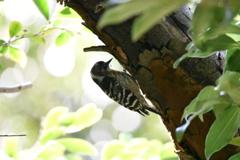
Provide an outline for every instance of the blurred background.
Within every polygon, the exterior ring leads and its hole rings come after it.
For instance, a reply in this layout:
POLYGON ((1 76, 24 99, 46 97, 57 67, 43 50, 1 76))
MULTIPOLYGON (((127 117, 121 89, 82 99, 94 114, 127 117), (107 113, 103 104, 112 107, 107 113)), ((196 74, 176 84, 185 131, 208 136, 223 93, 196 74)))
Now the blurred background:
MULTIPOLYGON (((46 41, 45 45, 25 38, 15 44, 15 47, 22 49, 26 53, 28 58, 26 68, 20 69, 19 65, 9 60, 7 55, 0 56, 0 87, 5 86, 14 85, 29 81, 33 83, 33 87, 19 93, 7 94, 0 93, 0 134, 4 135, 9 134, 27 134, 27 136, 19 138, 22 149, 30 148, 36 140, 39 134, 41 126, 41 121, 51 108, 59 106, 67 106, 70 111, 75 111, 80 107, 89 103, 94 103, 103 110, 103 116, 101 120, 90 128, 85 129, 82 131, 71 135, 71 136, 85 139, 89 141, 100 150, 105 142, 118 138, 123 133, 130 137, 144 137, 150 140, 155 139, 161 140, 163 144, 170 141, 168 134, 161 121, 157 115, 152 114, 148 117, 143 117, 119 105, 106 96, 102 91, 92 80, 90 76, 90 68, 98 61, 106 61, 113 57, 110 54, 102 52, 83 52, 83 48, 102 44, 102 42, 93 34, 81 25, 82 20, 80 18, 65 19, 60 27, 80 32, 80 34, 70 39, 66 45, 58 48, 55 44, 55 39, 59 34, 61 30, 55 30, 50 34, 45 37, 46 41)), ((9 24, 13 21, 18 21, 22 23, 24 29, 36 33, 45 25, 49 23, 44 18, 38 10, 32 0, 6 0, 0 3, 0 39, 9 40, 8 30, 9 24)), ((62 7, 53 0, 49 0, 52 16, 62 7)), ((111 63, 112 68, 118 70, 123 70, 115 59, 111 63)), ((85 159, 99 159, 95 156, 90 157, 85 157, 85 159)), ((0 144, 2 140, 0 137, 0 144)))

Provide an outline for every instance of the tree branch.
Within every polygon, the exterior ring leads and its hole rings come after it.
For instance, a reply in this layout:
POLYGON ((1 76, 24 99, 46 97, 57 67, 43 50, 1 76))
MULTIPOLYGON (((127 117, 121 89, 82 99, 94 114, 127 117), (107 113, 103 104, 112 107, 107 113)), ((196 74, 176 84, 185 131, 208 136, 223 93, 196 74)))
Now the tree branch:
POLYGON ((18 92, 24 89, 26 89, 32 87, 32 83, 30 82, 26 82, 24 83, 12 86, 2 87, 0 87, 0 93, 13 93, 18 92))
POLYGON ((26 136, 26 134, 20 134, 18 135, 0 135, 0 137, 13 137, 22 136, 26 136))

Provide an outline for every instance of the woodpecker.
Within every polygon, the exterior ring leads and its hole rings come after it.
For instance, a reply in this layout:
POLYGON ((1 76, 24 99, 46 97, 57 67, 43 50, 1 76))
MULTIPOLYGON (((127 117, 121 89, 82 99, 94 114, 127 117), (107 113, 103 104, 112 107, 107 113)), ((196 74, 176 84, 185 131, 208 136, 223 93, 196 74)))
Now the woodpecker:
POLYGON ((144 116, 149 114, 148 110, 149 111, 153 112, 160 115, 160 113, 148 105, 145 99, 141 93, 139 89, 139 87, 136 81, 128 74, 124 72, 114 70, 109 67, 109 65, 112 59, 110 59, 110 60, 106 62, 100 61, 96 63, 95 64, 92 68, 91 71, 91 76, 94 82, 102 89, 104 93, 110 97, 112 99, 117 102, 121 105, 133 111, 135 111, 144 116))

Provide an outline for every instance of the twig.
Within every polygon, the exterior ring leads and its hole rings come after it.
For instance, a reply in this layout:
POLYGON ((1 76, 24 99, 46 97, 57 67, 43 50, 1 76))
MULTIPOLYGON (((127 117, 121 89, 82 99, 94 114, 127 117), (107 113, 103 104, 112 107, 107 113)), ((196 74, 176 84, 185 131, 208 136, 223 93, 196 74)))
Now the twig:
POLYGON ((96 51, 100 51, 109 52, 110 54, 110 50, 111 50, 109 46, 90 46, 92 47, 84 48, 83 51, 86 52, 96 51))
POLYGON ((0 93, 11 93, 18 92, 24 89, 26 89, 32 87, 32 83, 30 82, 26 82, 24 83, 12 86, 4 87, 0 87, 0 93))
POLYGON ((22 136, 26 136, 26 134, 20 134, 18 135, 0 135, 0 137, 11 137, 22 136))
MULTIPOLYGON (((67 29, 59 27, 55 27, 51 28, 48 28, 38 32, 39 33, 37 33, 30 35, 21 36, 17 38, 15 36, 13 40, 10 39, 9 41, 0 45, 0 47, 3 46, 8 45, 20 39, 34 37, 43 35, 46 31, 52 30, 56 29, 63 30, 70 32, 74 32, 72 31, 71 31, 67 29)), ((76 33, 81 34, 79 32, 76 33)), ((73 31, 75 32, 77 31, 73 31)))

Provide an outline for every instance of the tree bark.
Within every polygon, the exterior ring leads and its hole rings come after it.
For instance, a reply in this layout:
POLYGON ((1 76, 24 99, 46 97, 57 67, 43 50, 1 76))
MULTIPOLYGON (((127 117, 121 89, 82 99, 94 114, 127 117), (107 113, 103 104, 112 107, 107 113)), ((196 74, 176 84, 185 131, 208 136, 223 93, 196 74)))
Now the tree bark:
MULTIPOLYGON (((133 18, 127 21, 118 25, 107 26, 103 30, 99 31, 96 27, 98 21, 105 9, 95 10, 103 0, 73 0, 75 1, 65 2, 65 5, 70 7, 76 11, 84 20, 86 26, 104 42, 106 46, 94 47, 85 50, 103 50, 108 52, 116 58, 123 67, 130 72, 138 82, 143 92, 147 97, 160 111, 163 114, 162 119, 164 124, 171 135, 180 159, 191 159, 204 160, 205 139, 211 125, 215 119, 214 114, 210 112, 204 115, 204 123, 197 118, 192 121, 185 134, 181 142, 177 142, 175 132, 176 128, 183 124, 180 120, 184 109, 197 95, 202 88, 208 85, 214 85, 216 80, 221 74, 218 66, 219 62, 218 57, 215 55, 203 59, 195 58, 189 58, 180 63, 177 69, 173 69, 173 62, 186 52, 185 48, 191 40, 191 34, 188 32, 191 25, 191 18, 192 14, 188 7, 184 6, 162 20, 139 40, 133 44, 131 40, 131 29, 133 18)), ((211 158, 213 160, 224 160, 229 158, 230 156, 239 152, 239 148, 233 145, 229 145, 214 154, 211 158)))

